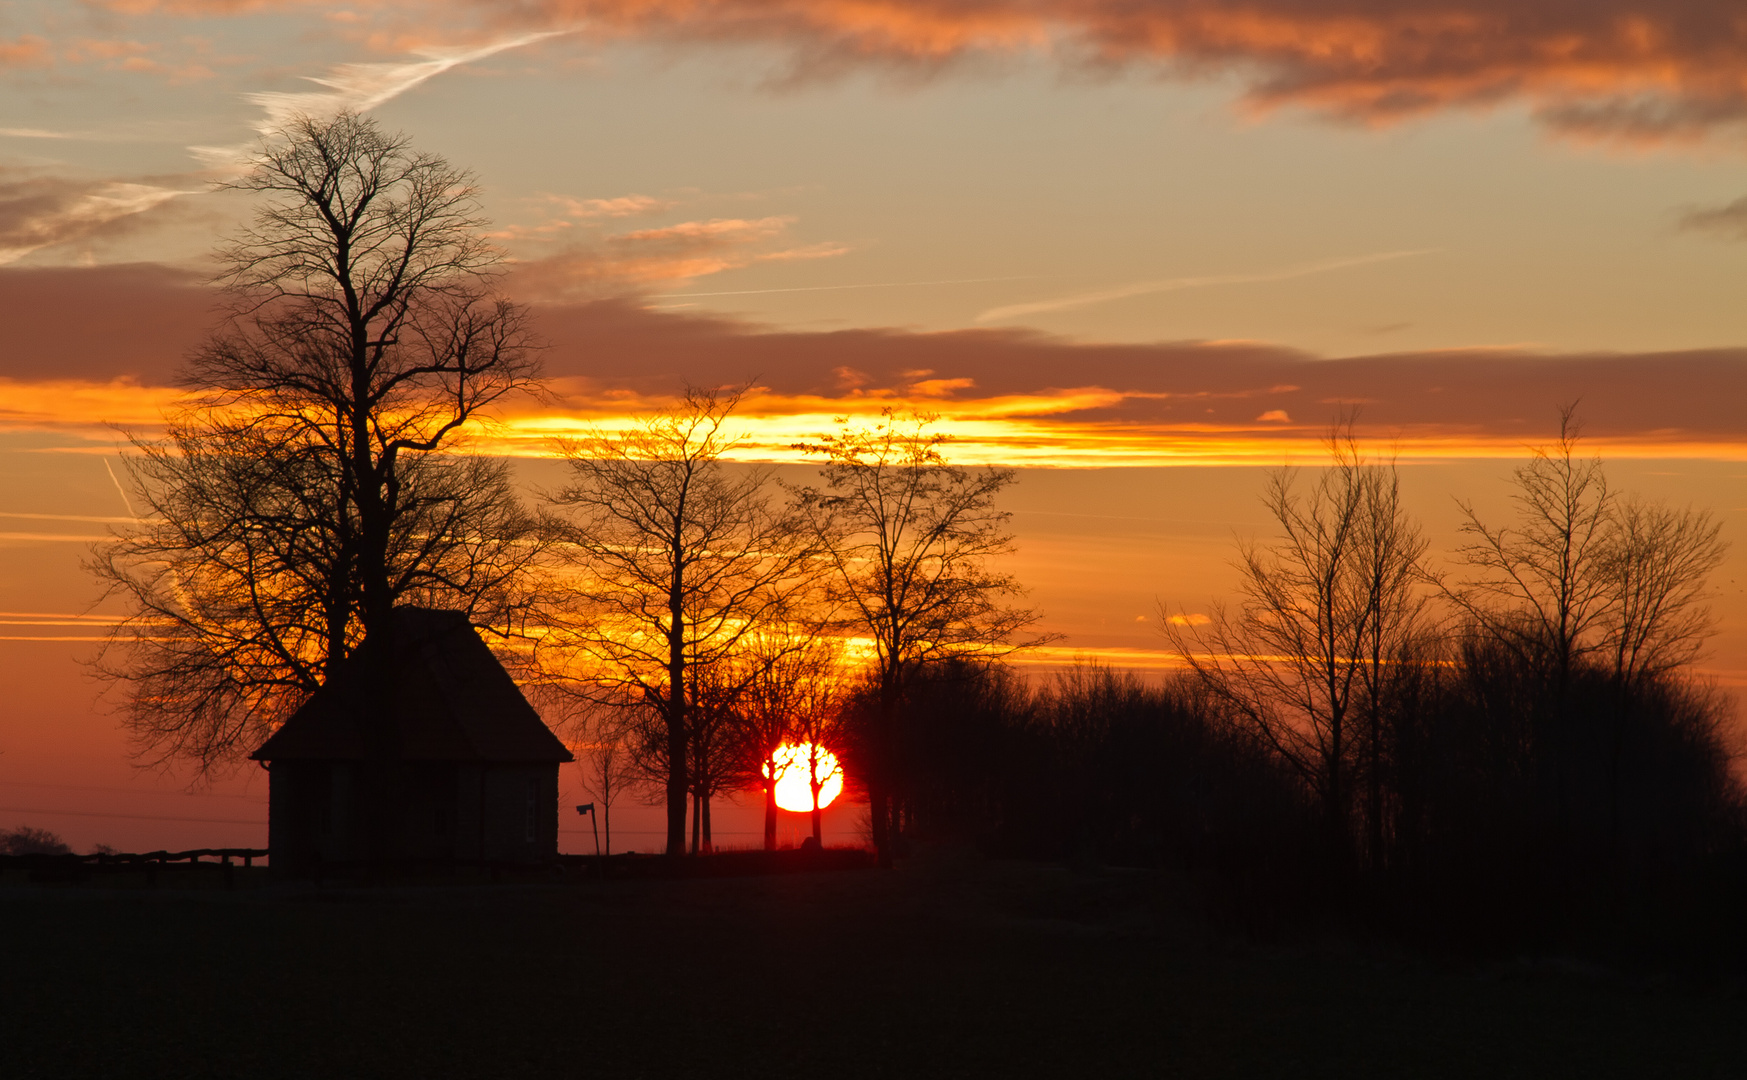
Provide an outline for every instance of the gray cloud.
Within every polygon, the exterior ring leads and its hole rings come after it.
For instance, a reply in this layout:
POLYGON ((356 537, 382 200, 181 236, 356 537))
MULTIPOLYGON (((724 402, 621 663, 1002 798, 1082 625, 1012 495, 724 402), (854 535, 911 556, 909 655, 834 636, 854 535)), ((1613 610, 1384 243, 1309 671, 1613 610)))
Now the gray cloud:
POLYGON ((1691 210, 1682 215, 1679 225, 1685 230, 1711 233, 1729 239, 1747 241, 1747 195, 1722 206, 1691 210))

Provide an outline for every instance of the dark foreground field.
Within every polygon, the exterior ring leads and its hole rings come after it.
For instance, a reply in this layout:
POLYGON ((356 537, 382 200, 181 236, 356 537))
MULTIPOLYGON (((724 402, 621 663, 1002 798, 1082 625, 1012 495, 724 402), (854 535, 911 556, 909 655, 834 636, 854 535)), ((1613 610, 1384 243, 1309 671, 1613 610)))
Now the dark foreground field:
POLYGON ((7 885, 0 893, 0 1076, 21 1077, 697 1077, 1134 1076, 1557 1077, 1742 1076, 1747 1068, 1747 1003, 1739 990, 1615 976, 1548 959, 1443 964, 1338 942, 1241 943, 1172 914, 1171 886, 1155 876, 982 862, 934 855, 898 868, 773 876, 422 888, 209 888, 7 885))

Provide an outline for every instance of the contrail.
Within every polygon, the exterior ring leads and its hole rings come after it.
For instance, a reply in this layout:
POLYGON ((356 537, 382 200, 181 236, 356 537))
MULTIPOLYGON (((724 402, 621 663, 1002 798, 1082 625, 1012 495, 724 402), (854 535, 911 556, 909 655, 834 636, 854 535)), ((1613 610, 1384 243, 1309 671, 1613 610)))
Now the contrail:
MULTIPOLYGON (((116 516, 69 515, 57 514, 18 512, 0 512, 0 518, 8 518, 38 520, 88 522, 93 523, 137 523, 140 519, 135 516, 120 517, 116 516)), ((0 611, 0 615, 6 614, 0 611)))
POLYGON ((1442 249, 1434 248, 1385 252, 1326 260, 1263 273, 1201 276, 1147 281, 1047 300, 992 308, 976 316, 975 322, 980 323, 1092 305, 1135 296, 1209 286, 1275 282, 1347 268, 1432 253, 1442 249))
POLYGON ((131 519, 137 521, 138 517, 132 507, 124 488, 120 483, 113 470, 107 458, 103 458, 103 463, 125 506, 131 519))
POLYGON ((424 49, 414 51, 424 60, 399 62, 346 64, 333 68, 327 76, 305 78, 326 89, 301 92, 262 91, 246 95, 250 101, 262 107, 266 114, 258 129, 269 134, 297 115, 333 115, 346 109, 367 112, 437 75, 463 65, 569 32, 562 30, 529 33, 501 39, 467 49, 424 49))
POLYGON ((946 285, 1023 280, 1035 280, 1035 275, 900 282, 852 284, 802 287, 660 294, 656 299, 766 294, 811 291, 825 291, 946 285))
MULTIPOLYGON (((394 62, 344 64, 331 68, 326 76, 304 76, 306 80, 325 89, 297 92, 263 91, 246 94, 245 98, 263 109, 263 116, 254 126, 261 135, 270 135, 299 114, 327 118, 349 109, 365 113, 430 79, 459 66, 573 31, 557 30, 524 34, 465 49, 422 49, 413 53, 425 59, 394 62)), ((251 143, 220 147, 192 146, 189 151, 213 168, 236 169, 248 161, 256 146, 251 143)))

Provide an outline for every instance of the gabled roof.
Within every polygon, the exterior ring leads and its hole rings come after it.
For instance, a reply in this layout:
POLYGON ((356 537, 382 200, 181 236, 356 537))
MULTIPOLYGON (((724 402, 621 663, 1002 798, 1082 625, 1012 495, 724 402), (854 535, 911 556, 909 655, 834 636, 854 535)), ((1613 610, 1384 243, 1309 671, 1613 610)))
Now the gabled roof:
MULTIPOLYGON (((388 743, 392 757, 404 760, 495 762, 564 762, 574 758, 545 725, 462 612, 406 607, 395 609, 394 653, 389 679, 391 723, 376 733, 388 743)), ((250 757, 256 760, 361 760, 367 757, 367 711, 363 657, 369 643, 339 664, 330 679, 250 757)))

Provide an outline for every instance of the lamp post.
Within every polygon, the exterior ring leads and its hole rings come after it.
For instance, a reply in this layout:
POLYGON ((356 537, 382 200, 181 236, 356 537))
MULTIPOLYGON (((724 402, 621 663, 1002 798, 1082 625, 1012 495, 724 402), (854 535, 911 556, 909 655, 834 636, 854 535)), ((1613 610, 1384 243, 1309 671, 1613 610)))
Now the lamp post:
POLYGON ((580 804, 575 806, 576 812, 580 815, 586 815, 590 817, 593 832, 597 859, 600 855, 600 846, 598 825, 595 813, 595 804, 591 802, 587 804, 580 804))

